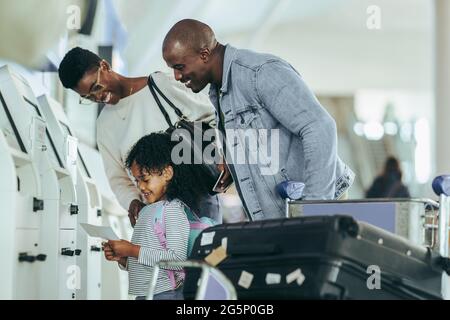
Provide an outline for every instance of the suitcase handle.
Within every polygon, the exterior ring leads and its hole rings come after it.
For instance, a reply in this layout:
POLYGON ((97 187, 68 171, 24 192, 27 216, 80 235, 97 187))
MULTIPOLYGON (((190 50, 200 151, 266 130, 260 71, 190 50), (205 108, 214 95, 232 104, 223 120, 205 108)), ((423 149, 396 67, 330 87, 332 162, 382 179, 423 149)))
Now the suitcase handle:
POLYGON ((229 246, 227 250, 229 254, 234 256, 239 255, 254 255, 267 254, 265 255, 273 254, 277 254, 281 252, 280 248, 278 245, 272 244, 259 244, 255 245, 249 244, 250 245, 247 244, 243 245, 235 245, 229 246))
POLYGON ((446 274, 450 276, 450 258, 439 256, 437 257, 432 258, 432 266, 436 266, 439 270, 443 270, 446 274))

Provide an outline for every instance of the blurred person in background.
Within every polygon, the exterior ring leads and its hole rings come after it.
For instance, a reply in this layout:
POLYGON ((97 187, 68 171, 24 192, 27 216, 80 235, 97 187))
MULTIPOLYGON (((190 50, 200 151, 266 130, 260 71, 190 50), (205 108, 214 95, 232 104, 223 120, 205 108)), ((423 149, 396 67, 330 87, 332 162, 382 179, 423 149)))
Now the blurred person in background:
POLYGON ((385 163, 384 172, 375 179, 372 185, 369 189, 366 194, 366 198, 410 198, 410 193, 407 186, 402 183, 402 173, 399 162, 395 157, 389 157, 385 163))

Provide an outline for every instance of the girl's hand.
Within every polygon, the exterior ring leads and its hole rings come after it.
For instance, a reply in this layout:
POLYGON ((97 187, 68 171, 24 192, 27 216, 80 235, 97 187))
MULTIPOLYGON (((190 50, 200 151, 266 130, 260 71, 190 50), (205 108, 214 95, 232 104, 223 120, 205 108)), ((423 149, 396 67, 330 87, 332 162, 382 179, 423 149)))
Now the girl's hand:
POLYGON ((129 258, 122 257, 124 258, 119 258, 121 259, 117 262, 123 267, 126 268, 127 264, 127 259, 129 258))
MULTIPOLYGON (((133 244, 128 241, 124 240, 120 240, 114 241, 115 240, 110 240, 106 243, 112 250, 114 254, 114 256, 119 258, 130 257, 138 258, 140 246, 136 245, 133 244)), ((113 260, 116 261, 120 261, 118 260, 113 260)))
POLYGON ((102 244, 104 252, 104 253, 106 260, 111 261, 119 261, 120 259, 120 257, 115 256, 115 255, 112 249, 108 244, 109 243, 103 242, 102 244))

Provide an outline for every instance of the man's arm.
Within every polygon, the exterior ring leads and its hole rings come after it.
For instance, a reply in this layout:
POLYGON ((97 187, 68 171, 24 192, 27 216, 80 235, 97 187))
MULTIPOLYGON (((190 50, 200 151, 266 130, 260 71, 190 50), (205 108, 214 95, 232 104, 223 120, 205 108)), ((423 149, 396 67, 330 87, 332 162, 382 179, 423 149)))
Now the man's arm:
POLYGON ((283 126, 301 139, 303 148, 305 165, 304 169, 305 199, 333 199, 335 190, 335 175, 337 156, 337 133, 335 121, 320 104, 314 95, 297 72, 289 64, 279 61, 274 61, 265 64, 258 70, 256 80, 256 90, 261 103, 283 126))

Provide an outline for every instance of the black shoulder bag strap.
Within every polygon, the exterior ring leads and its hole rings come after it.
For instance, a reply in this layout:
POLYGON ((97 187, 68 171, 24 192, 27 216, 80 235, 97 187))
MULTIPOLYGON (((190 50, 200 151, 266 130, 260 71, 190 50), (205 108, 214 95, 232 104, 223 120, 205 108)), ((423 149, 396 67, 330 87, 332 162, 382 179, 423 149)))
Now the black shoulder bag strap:
POLYGON ((164 99, 169 106, 173 109, 177 116, 181 119, 186 119, 186 118, 183 114, 180 109, 175 106, 164 94, 159 88, 156 84, 152 76, 150 74, 148 81, 148 85, 152 94, 154 98, 165 118, 170 127, 172 127, 173 126, 169 116, 167 112, 163 106, 158 96, 158 94, 164 99))
POLYGON ((167 112, 163 106, 159 98, 156 93, 154 88, 152 84, 154 83, 153 78, 152 80, 151 74, 148 79, 148 83, 147 84, 153 96, 155 101, 169 126, 169 127, 173 127, 173 125, 167 112))

